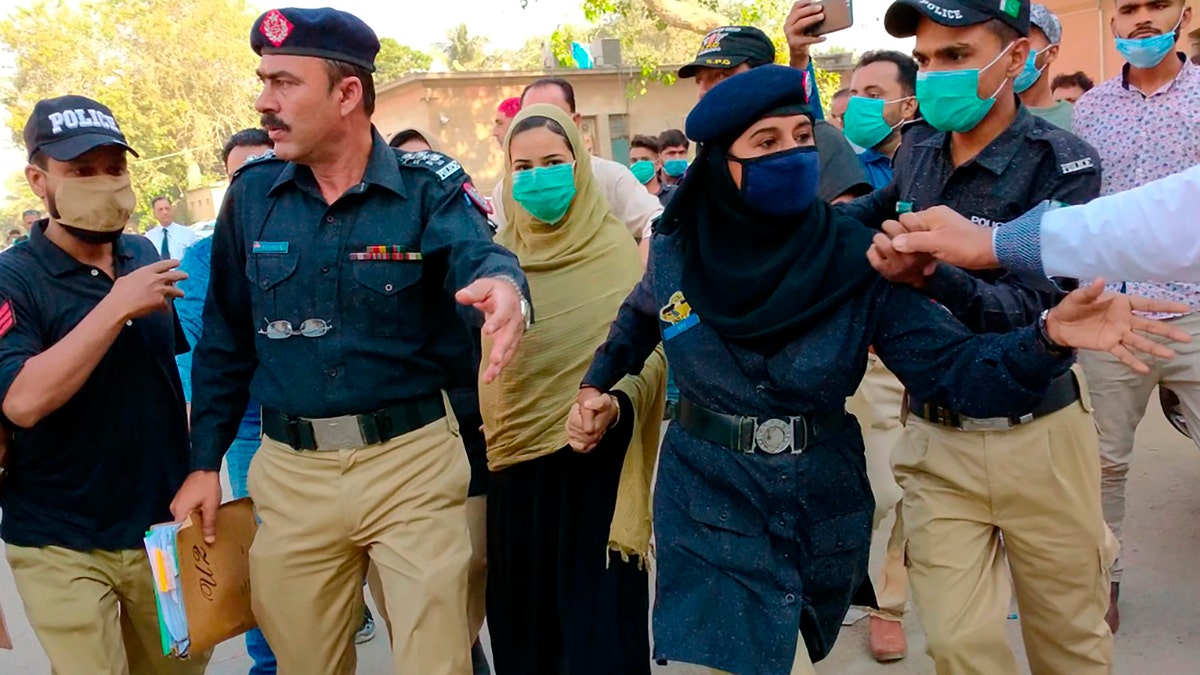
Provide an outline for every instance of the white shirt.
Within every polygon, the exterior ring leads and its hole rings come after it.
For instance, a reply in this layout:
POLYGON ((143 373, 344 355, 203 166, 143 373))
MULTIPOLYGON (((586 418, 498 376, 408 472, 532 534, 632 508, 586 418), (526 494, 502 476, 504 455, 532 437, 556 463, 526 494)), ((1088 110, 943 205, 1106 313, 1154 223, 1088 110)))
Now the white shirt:
MULTIPOLYGON (((593 174, 609 203, 612 213, 625 224, 635 239, 639 240, 650 237, 651 223, 661 215, 663 207, 656 195, 651 195, 625 165, 599 157, 591 156, 591 163, 593 174)), ((494 188, 492 199, 494 210, 492 218, 499 229, 503 229, 507 223, 504 212, 503 199, 504 184, 502 179, 494 188)))
POLYGON ((160 225, 152 228, 146 232, 145 237, 152 242, 156 251, 161 251, 164 228, 168 239, 168 245, 172 260, 182 260, 185 251, 198 239, 192 228, 173 222, 165 228, 160 225))
POLYGON ((997 231, 994 236, 997 257, 1004 267, 1030 270, 1035 266, 1040 233, 1040 263, 1046 275, 1079 278, 1100 278, 1131 281, 1200 283, 1200 164, 1184 171, 1126 191, 1098 198, 1084 205, 1054 208, 1041 215, 1039 228, 1030 230, 1021 227, 1020 219, 1011 224, 1010 235, 997 231))

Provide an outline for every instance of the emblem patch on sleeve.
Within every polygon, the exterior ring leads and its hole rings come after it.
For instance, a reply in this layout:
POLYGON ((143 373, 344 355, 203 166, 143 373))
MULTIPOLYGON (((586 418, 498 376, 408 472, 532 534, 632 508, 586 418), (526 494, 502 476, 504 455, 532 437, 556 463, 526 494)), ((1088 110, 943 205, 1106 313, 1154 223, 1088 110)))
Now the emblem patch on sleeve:
POLYGON ((10 300, 6 299, 0 305, 0 337, 4 336, 16 326, 16 321, 14 309, 10 300))
POLYGON ((473 205, 485 215, 490 216, 494 214, 494 206, 469 182, 463 184, 463 188, 469 203, 473 205))

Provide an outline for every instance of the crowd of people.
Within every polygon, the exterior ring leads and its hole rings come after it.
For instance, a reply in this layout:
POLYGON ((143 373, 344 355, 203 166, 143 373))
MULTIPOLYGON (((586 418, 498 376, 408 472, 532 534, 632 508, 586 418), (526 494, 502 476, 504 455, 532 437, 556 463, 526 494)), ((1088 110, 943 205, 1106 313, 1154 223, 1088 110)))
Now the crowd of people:
POLYGON ((1112 30, 1126 65, 1118 77, 1095 86, 1084 73, 1051 76, 1064 36, 1056 15, 1029 0, 895 0, 883 19, 891 36, 916 39, 912 55, 880 50, 862 55, 824 120, 809 62, 822 5, 798 0, 787 17, 788 66, 779 65, 771 37, 751 25, 715 28, 677 75, 698 94, 684 127, 631 138, 628 165, 593 155, 569 77, 540 78, 495 108, 492 136, 505 153, 504 175, 487 198, 431 131, 408 127, 385 139, 373 125, 376 34, 356 16, 333 9, 271 9, 252 25, 261 127, 235 133, 221 149, 230 183, 211 238, 176 223, 170 198, 153 199, 156 226, 143 236, 124 233, 133 205, 126 136, 104 103, 78 94, 38 102, 24 128, 28 186, 43 201, 0 257, 0 404, 4 433, 0 534, 29 620, 57 675, 203 673, 210 654, 164 657, 143 534, 152 523, 195 516, 212 543, 224 462, 234 498, 252 497, 260 524, 248 557, 256 628, 244 637, 254 675, 350 675, 374 625, 363 594, 367 585, 390 635, 396 674, 649 675, 652 663, 680 662, 735 675, 806 675, 830 652, 852 605, 869 613, 869 654, 883 663, 908 655, 903 622, 911 601, 939 675, 1020 673, 1005 624, 1014 594, 1030 670, 1037 675, 1111 674, 1122 570, 1119 553, 1133 436, 1155 385, 1175 390, 1187 427, 1200 430, 1198 319, 1197 257, 1169 269, 1124 261, 1145 253, 1135 245, 1113 255, 1095 230, 1132 238, 1130 219, 1190 221, 1200 186, 1200 68, 1175 49, 1192 13, 1182 0, 1118 0, 1112 30), (872 536, 888 539, 880 568, 868 565, 872 536), (491 664, 477 641, 486 618, 491 638, 491 664))

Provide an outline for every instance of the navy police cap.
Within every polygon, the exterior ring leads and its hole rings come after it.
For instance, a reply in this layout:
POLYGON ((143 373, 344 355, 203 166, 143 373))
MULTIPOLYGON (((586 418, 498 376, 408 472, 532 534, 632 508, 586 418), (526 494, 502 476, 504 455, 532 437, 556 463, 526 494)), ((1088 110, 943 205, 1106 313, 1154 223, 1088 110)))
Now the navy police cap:
POLYGON ((270 9, 253 23, 250 38, 252 48, 257 55, 271 54, 305 56, 342 61, 362 68, 370 72, 375 72, 374 60, 380 49, 380 43, 374 31, 359 18, 346 12, 330 8, 308 9, 296 8, 270 9))
POLYGON ((737 137, 757 121, 766 117, 803 114, 812 116, 807 98, 804 71, 778 65, 766 65, 727 78, 714 87, 698 102, 686 119, 686 135, 697 143, 726 143, 737 137))
POLYGON ((924 16, 934 22, 947 27, 964 27, 976 25, 995 19, 1012 27, 1019 35, 1027 37, 1030 31, 1030 0, 897 0, 887 10, 884 19, 885 30, 894 37, 905 38, 914 36, 920 17, 924 16))

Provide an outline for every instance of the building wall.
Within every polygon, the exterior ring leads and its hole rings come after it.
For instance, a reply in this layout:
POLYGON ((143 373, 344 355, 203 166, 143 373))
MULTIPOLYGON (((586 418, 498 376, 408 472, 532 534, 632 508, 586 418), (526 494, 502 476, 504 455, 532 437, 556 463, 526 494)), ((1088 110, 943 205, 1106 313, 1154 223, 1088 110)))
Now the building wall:
MULTIPOLYGON (((417 127, 433 134, 437 148, 461 162, 479 188, 488 193, 503 173, 503 152, 491 135, 496 107, 505 98, 519 96, 525 86, 547 73, 504 73, 427 74, 411 77, 380 90, 373 122, 386 138, 407 127, 417 127)), ((696 99, 695 85, 690 79, 668 86, 655 82, 647 85, 646 93, 630 97, 632 73, 618 70, 559 71, 551 74, 567 78, 575 88, 577 110, 583 117, 583 127, 597 155, 611 159, 627 150, 627 139, 638 134, 657 134, 668 128, 680 128, 696 99), (612 134, 623 129, 625 142, 612 134)))
MULTIPOLYGON (((1052 67, 1052 75, 1082 70, 1098 83, 1119 75, 1125 61, 1116 50, 1110 21, 1115 13, 1116 0, 1040 0, 1049 8, 1057 14, 1063 26, 1063 37, 1058 58, 1052 67)), ((1200 28, 1196 27, 1200 14, 1193 18, 1192 31, 1179 41, 1178 49, 1192 55, 1200 53, 1200 28)))

